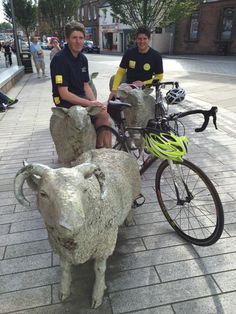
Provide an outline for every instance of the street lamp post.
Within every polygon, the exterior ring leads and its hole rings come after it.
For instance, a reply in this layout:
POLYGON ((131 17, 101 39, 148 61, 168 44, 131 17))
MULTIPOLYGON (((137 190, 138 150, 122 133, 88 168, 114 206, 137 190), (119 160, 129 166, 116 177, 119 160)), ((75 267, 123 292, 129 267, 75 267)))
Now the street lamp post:
POLYGON ((13 0, 10 0, 11 9, 12 19, 13 31, 15 46, 16 51, 17 61, 18 66, 22 65, 20 55, 20 49, 18 39, 16 26, 14 10, 13 0))

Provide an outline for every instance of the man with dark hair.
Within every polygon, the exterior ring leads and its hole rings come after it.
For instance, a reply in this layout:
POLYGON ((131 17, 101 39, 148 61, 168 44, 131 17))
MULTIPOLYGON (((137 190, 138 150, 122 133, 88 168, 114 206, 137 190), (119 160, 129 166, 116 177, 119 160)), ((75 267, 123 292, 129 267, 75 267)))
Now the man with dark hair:
POLYGON ((122 59, 119 67, 115 76, 111 92, 109 98, 110 99, 116 96, 117 90, 120 84, 125 73, 126 73, 126 83, 135 85, 139 87, 152 83, 153 79, 161 80, 163 76, 163 67, 162 58, 160 54, 149 46, 151 34, 150 30, 146 26, 142 26, 137 29, 136 34, 136 47, 130 49, 126 51, 122 59))
MULTIPOLYGON (((74 21, 65 25, 65 36, 67 43, 64 48, 57 53, 52 60, 50 66, 53 91, 53 100, 56 106, 67 108, 69 108, 74 105, 79 105, 83 107, 99 107, 101 110, 92 121, 96 128, 101 125, 110 125, 109 115, 107 112, 106 108, 101 102, 97 101, 89 85, 89 80, 88 61, 85 55, 81 53, 83 47, 85 36, 85 30, 83 24, 74 21)), ((111 147, 111 142, 110 135, 104 132, 97 140, 97 147, 111 147)))

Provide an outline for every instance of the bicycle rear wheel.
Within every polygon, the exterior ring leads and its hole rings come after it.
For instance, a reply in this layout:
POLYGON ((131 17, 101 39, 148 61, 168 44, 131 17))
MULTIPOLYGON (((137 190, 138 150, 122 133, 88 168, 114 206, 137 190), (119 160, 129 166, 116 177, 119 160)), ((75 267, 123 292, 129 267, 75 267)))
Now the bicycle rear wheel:
POLYGON ((112 142, 112 148, 117 150, 128 151, 124 140, 123 140, 116 130, 111 127, 104 125, 102 126, 101 126, 96 129, 97 137, 99 137, 102 132, 105 132, 110 134, 112 142))
POLYGON ((155 180, 157 198, 163 213, 172 227, 181 237, 190 242, 200 246, 208 246, 214 244, 220 237, 223 231, 224 223, 224 218, 223 207, 219 196, 214 186, 210 180, 202 170, 192 163, 186 160, 182 162, 174 162, 172 167, 166 159, 161 164, 158 169, 156 175, 156 182, 155 180))

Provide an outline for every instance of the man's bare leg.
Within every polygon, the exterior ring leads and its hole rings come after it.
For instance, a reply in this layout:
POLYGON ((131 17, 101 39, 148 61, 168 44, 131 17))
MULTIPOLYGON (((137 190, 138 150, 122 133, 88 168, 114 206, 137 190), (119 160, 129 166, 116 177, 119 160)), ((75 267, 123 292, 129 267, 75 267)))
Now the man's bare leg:
MULTIPOLYGON (((97 139, 97 147, 111 148, 112 147, 112 143, 111 140, 112 136, 111 132, 107 131, 105 131, 100 133, 97 139)), ((96 115, 95 127, 97 128, 102 125, 104 125, 111 126, 110 119, 110 117, 106 110, 102 110, 99 114, 96 115)))

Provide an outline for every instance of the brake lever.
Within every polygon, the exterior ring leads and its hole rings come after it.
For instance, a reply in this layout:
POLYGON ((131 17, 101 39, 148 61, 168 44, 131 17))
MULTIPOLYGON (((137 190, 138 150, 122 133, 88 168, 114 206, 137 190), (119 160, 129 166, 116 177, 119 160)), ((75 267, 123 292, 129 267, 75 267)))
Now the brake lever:
POLYGON ((196 132, 201 132, 205 130, 209 122, 209 116, 205 116, 204 114, 204 118, 205 118, 203 123, 201 127, 200 128, 196 128, 195 131, 196 132))
POLYGON ((216 122, 217 119, 216 114, 218 110, 218 108, 217 107, 213 107, 211 108, 215 111, 214 112, 212 116, 213 116, 213 122, 216 129, 218 129, 216 122))
POLYGON ((216 113, 218 110, 219 109, 215 106, 213 106, 207 113, 203 114, 204 116, 204 121, 201 127, 200 128, 196 128, 195 131, 196 132, 201 132, 205 130, 209 122, 209 117, 212 116, 213 118, 213 122, 216 129, 217 129, 216 120, 216 113))

